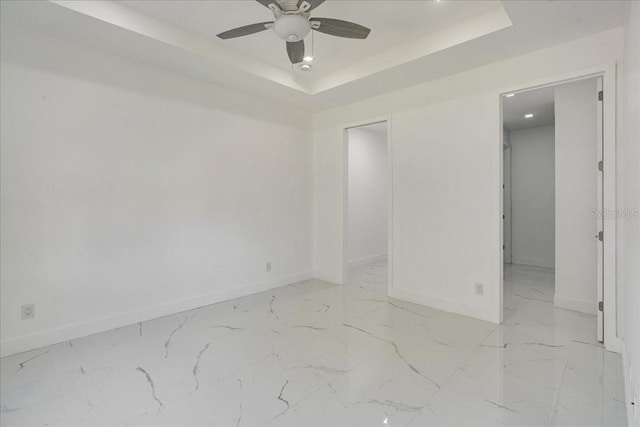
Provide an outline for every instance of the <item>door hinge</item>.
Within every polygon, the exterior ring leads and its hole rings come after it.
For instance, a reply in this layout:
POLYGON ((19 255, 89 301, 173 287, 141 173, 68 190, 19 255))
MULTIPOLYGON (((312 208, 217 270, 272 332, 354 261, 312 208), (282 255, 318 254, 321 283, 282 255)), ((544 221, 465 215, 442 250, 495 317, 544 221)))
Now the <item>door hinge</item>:
POLYGON ((598 310, 602 312, 603 312, 603 301, 599 301, 598 306, 598 310))
POLYGON ((598 94, 598 99, 599 101, 603 101, 603 91, 599 91, 598 94))
POLYGON ((598 240, 602 242, 603 240, 603 231, 599 231, 597 238, 598 236, 598 240))
POLYGON ((603 171, 603 161, 599 161, 598 164, 598 169, 599 171, 603 171))

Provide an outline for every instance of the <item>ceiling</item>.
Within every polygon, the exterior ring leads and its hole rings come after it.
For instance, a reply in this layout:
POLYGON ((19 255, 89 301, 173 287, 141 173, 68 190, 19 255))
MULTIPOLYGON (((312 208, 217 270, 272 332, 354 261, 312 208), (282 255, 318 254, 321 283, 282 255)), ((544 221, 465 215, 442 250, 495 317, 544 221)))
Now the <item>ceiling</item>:
POLYGON ((505 128, 509 130, 516 130, 544 126, 550 126, 555 123, 554 100, 554 86, 542 88, 514 94, 510 97, 503 97, 503 123, 505 128), (526 118, 525 114, 533 114, 532 118, 526 118))
POLYGON ((219 40, 215 34, 242 25, 271 20, 270 10, 253 0, 211 1, 166 0, 100 1, 41 0, 37 1, 0 1, 0 16, 3 24, 15 25, 110 53, 171 72, 220 85, 267 99, 273 99, 309 111, 319 111, 396 90, 553 45, 583 37, 623 25, 626 1, 536 0, 532 1, 394 0, 364 1, 328 0, 312 12, 312 16, 349 20, 372 28, 371 35, 365 40, 349 40, 315 32, 305 40, 309 51, 313 47, 313 71, 303 72, 288 63, 284 45, 270 30, 237 39, 219 40))
POLYGON ((312 12, 313 17, 337 18, 358 23, 373 29, 366 41, 333 37, 319 32, 312 32, 305 39, 308 54, 313 51, 313 72, 301 72, 298 66, 292 67, 286 54, 285 44, 272 30, 224 41, 217 38, 216 34, 232 28, 254 23, 273 20, 273 12, 254 1, 163 1, 135 0, 122 3, 152 17, 189 32, 197 33, 211 41, 280 68, 289 73, 294 72, 307 83, 309 91, 313 91, 310 82, 319 80, 350 65, 403 46, 409 41, 425 37, 438 31, 486 13, 501 13, 504 19, 503 25, 510 25, 500 3, 496 1, 458 1, 446 3, 433 1, 346 1, 327 1, 312 12))

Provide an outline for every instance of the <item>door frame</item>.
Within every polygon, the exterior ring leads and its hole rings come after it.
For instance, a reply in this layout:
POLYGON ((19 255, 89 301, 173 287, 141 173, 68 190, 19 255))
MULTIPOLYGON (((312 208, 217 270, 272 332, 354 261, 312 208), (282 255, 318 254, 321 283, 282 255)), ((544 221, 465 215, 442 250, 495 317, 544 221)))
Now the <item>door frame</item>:
POLYGON ((509 171, 509 180, 504 180, 504 174, 503 177, 503 202, 508 201, 508 206, 503 206, 503 232, 508 229, 509 233, 508 237, 503 235, 503 263, 512 264, 512 205, 511 170, 511 144, 507 145, 503 145, 503 175, 506 169, 509 171))
POLYGON ((348 191, 349 187, 348 172, 348 130, 376 123, 386 122, 387 174, 387 294, 390 294, 393 284, 393 180, 392 119, 391 115, 385 115, 348 123, 342 125, 343 138, 342 145, 342 225, 341 229, 342 235, 340 281, 342 285, 346 284, 349 266, 348 253, 348 191))
MULTIPOLYGON (((503 97, 507 94, 525 92, 545 87, 553 86, 596 77, 602 77, 604 95, 603 104, 603 170, 602 174, 603 184, 603 212, 615 212, 617 208, 616 195, 616 147, 617 63, 611 62, 602 64, 504 88, 498 93, 497 100, 499 107, 499 150, 498 167, 500 221, 498 241, 496 246, 499 250, 499 285, 500 293, 497 317, 503 323, 504 274, 502 246, 503 236, 502 216, 504 195, 502 187, 504 183, 503 144, 503 97)), ((604 234, 603 255, 604 321, 604 345, 608 351, 621 352, 621 341, 617 329, 617 308, 618 304, 616 278, 616 220, 615 215, 603 215, 603 230, 604 234)), ((594 165, 594 172, 597 172, 597 165, 594 165)))
MULTIPOLYGON (((599 165, 603 160, 604 140, 603 142, 604 135, 603 131, 604 121, 604 107, 603 102, 597 101, 597 111, 598 119, 597 123, 596 152, 596 159, 599 165)), ((597 296, 599 301, 605 301, 604 290, 604 244, 599 239, 599 233, 594 236, 598 239, 597 246, 597 255, 598 259, 603 261, 597 264, 597 296)), ((604 212, 604 177, 602 172, 597 172, 597 199, 596 208, 597 212, 604 212)), ((604 313, 597 308, 597 338, 599 342, 604 342, 604 313)), ((604 230, 604 223, 603 216, 596 215, 597 231, 604 230)), ((598 76, 596 82, 598 93, 604 90, 603 85, 603 80, 601 76, 598 76)))

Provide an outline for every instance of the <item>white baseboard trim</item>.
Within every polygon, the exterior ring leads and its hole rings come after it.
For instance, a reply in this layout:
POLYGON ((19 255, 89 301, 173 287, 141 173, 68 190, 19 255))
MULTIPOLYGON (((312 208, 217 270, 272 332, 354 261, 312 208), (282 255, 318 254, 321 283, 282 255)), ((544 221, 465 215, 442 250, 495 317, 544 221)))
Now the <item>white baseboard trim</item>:
POLYGON ((532 266, 550 268, 555 268, 555 260, 544 260, 531 258, 517 257, 512 256, 511 260, 511 264, 514 264, 532 266))
POLYGON ((396 288, 391 288, 389 292, 389 296, 396 299, 418 304, 444 311, 462 315, 482 320, 496 324, 499 324, 499 319, 495 319, 486 308, 467 305, 468 304, 461 304, 455 301, 417 294, 396 288))
POLYGON ((606 350, 612 352, 621 354, 622 350, 622 339, 619 337, 607 338, 606 334, 605 336, 605 346, 606 350))
POLYGON ((595 302, 575 299, 567 298, 556 295, 554 295, 554 306, 558 308, 570 310, 593 315, 597 315, 597 303, 595 302))
POLYGON ((318 271, 314 271, 313 274, 313 278, 319 280, 331 283, 337 284, 341 283, 339 277, 333 275, 318 271))
POLYGON ((387 260, 387 255, 385 252, 384 254, 380 254, 349 261, 348 263, 349 267, 354 267, 361 266, 369 264, 380 261, 384 261, 387 260))
POLYGON ((55 344, 146 321, 241 297, 302 281, 312 279, 314 275, 310 272, 302 272, 267 281, 257 283, 241 287, 228 289, 200 295, 145 308, 135 311, 121 313, 103 318, 84 321, 59 328, 28 335, 0 341, 0 357, 6 356, 36 349, 49 345, 55 344))

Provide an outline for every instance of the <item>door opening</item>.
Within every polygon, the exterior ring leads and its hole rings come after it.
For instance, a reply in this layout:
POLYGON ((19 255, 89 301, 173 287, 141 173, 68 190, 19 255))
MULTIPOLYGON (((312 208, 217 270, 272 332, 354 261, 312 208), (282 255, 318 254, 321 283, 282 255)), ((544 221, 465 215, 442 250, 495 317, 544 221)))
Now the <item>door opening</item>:
POLYGON ((550 303, 557 308, 582 312, 594 316, 594 338, 604 342, 604 318, 601 309, 604 302, 604 248, 602 240, 603 220, 598 213, 603 211, 603 174, 599 167, 603 158, 603 106, 598 97, 602 89, 602 77, 593 77, 505 95, 502 99, 503 123, 503 253, 504 264, 503 299, 504 319, 517 315, 518 306, 523 307, 522 301, 528 299, 550 303))
POLYGON ((363 282, 387 294, 390 276, 389 271, 390 199, 389 168, 388 121, 382 121, 345 129, 346 177, 344 239, 345 239, 343 261, 343 283, 348 285, 357 282, 363 287, 363 282), (361 280, 363 275, 367 275, 367 280, 361 280))

